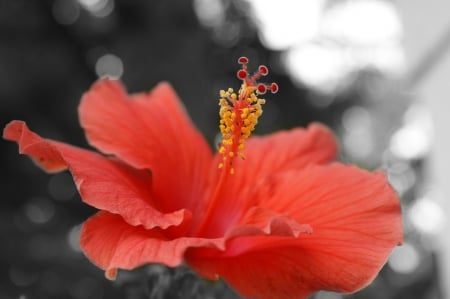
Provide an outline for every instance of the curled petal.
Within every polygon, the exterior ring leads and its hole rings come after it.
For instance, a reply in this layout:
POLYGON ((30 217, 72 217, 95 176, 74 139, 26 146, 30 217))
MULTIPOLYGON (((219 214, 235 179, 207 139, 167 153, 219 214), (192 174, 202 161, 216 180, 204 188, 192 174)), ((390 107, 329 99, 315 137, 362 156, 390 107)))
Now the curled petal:
POLYGON ((238 236, 261 235, 284 236, 298 237, 300 234, 305 233, 311 234, 313 232, 311 226, 307 224, 301 224, 290 217, 276 213, 270 210, 259 207, 254 207, 249 209, 236 227, 232 228, 226 235, 227 238, 237 237, 238 236))
POLYGON ((223 250, 224 246, 224 239, 213 239, 191 238, 186 237, 174 239, 170 239, 164 235, 163 231, 155 229, 148 230, 140 226, 132 226, 123 220, 121 216, 102 211, 93 216, 84 223, 81 232, 81 237, 80 241, 81 247, 84 252, 94 264, 105 270, 108 278, 113 279, 117 269, 132 269, 150 263, 159 263, 174 267, 179 265, 183 261, 185 251, 189 248, 201 247, 212 248, 223 250))
POLYGON ((157 226, 163 228, 180 225, 190 219, 190 212, 185 210, 179 210, 169 213, 163 213, 158 210, 158 204, 154 199, 151 190, 151 174, 146 170, 137 170, 116 159, 104 157, 96 153, 58 142, 42 138, 28 129, 25 123, 21 121, 14 121, 7 125, 4 131, 4 138, 18 143, 20 152, 29 156, 43 169, 50 172, 60 171, 68 168, 72 174, 76 185, 84 202, 99 209, 122 215, 125 220, 132 225, 142 225, 148 229, 157 226))
POLYGON ((103 79, 94 84, 90 90, 84 95, 79 108, 80 121, 90 143, 104 153, 115 155, 128 164, 138 169, 150 169, 153 176, 153 191, 155 196, 159 198, 162 209, 166 212, 187 208, 196 213, 196 209, 201 210, 203 198, 202 194, 207 182, 207 176, 212 158, 212 154, 206 142, 189 118, 177 96, 169 84, 163 83, 156 86, 150 93, 128 96, 124 88, 118 81, 103 79), (173 188, 175 179, 177 187, 173 188))
POLYGON ((58 172, 66 169, 67 165, 57 149, 48 142, 33 132, 31 132, 23 121, 13 120, 4 128, 3 135, 4 139, 17 142, 19 147, 19 152, 22 154, 26 154, 40 167, 44 170, 51 173, 58 172))

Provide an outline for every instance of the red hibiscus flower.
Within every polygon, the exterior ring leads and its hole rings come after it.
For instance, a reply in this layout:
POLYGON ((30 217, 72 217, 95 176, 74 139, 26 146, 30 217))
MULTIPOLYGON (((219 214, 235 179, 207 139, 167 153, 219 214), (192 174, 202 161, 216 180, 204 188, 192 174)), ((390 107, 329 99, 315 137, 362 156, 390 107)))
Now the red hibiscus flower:
POLYGON ((108 278, 113 279, 118 269, 132 269, 148 263, 159 263, 174 267, 185 262, 207 279, 223 278, 243 296, 254 298, 304 298, 318 290, 352 292, 360 289, 372 281, 386 261, 393 247, 402 242, 401 212, 398 198, 382 172, 373 173, 336 162, 337 146, 333 134, 322 125, 312 124, 306 129, 298 128, 261 137, 249 137, 262 112, 261 105, 265 102, 258 96, 266 91, 277 92, 277 84, 266 85, 255 83, 259 77, 268 74, 264 65, 251 77, 247 72, 247 58, 241 58, 242 69, 237 73, 243 84, 237 94, 231 89, 221 92, 220 111, 223 140, 217 153, 213 154, 204 139, 192 123, 170 84, 161 83, 150 92, 128 96, 120 82, 106 79, 99 80, 83 97, 79 109, 80 122, 91 145, 98 149, 99 153, 43 138, 34 133, 21 121, 11 121, 4 130, 4 138, 17 142, 21 153, 28 155, 47 172, 70 170, 83 201, 100 211, 85 222, 81 231, 81 247, 88 258, 105 271, 108 278))

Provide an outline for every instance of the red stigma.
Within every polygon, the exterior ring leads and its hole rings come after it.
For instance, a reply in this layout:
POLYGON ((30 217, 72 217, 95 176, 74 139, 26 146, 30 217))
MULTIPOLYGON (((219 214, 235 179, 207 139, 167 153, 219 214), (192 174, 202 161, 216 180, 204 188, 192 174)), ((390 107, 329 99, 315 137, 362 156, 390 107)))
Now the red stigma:
POLYGON ((272 93, 274 93, 278 92, 279 89, 278 84, 273 82, 270 86, 269 89, 272 93))
POLYGON ((259 68, 259 73, 263 76, 267 75, 268 73, 268 68, 266 66, 262 65, 260 65, 259 68))
POLYGON ((258 84, 257 89, 257 90, 259 94, 263 94, 266 93, 267 89, 266 85, 262 84, 258 84))
POLYGON ((238 60, 238 63, 241 64, 248 64, 249 61, 248 58, 243 56, 244 57, 240 57, 238 60))
POLYGON ((257 80, 262 76, 266 76, 269 72, 268 68, 264 65, 260 65, 257 72, 250 76, 247 69, 249 61, 250 60, 246 57, 243 56, 238 59, 238 64, 242 64, 242 68, 237 72, 237 76, 240 80, 244 81, 245 85, 249 87, 254 87, 259 94, 263 94, 269 91, 272 93, 276 93, 279 89, 277 83, 266 84, 262 83, 258 83, 257 80))
POLYGON ((242 69, 238 71, 237 74, 238 79, 239 79, 243 80, 247 78, 248 74, 246 70, 242 69))

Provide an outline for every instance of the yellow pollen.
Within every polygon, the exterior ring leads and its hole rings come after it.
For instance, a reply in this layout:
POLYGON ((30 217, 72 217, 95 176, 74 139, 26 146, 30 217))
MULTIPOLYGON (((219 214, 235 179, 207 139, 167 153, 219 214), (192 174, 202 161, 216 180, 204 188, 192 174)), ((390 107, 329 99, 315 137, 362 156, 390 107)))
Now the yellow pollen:
MULTIPOLYGON (((258 121, 258 117, 262 115, 262 105, 264 100, 257 97, 256 93, 257 89, 253 86, 249 86, 242 84, 241 88, 236 95, 230 87, 227 91, 220 91, 221 97, 219 101, 220 109, 219 113, 220 117, 220 123, 219 128, 222 135, 222 143, 219 149, 219 153, 225 158, 226 156, 233 158, 234 156, 245 157, 242 152, 245 147, 245 142, 250 136, 258 121)), ((234 173, 234 168, 230 168, 230 174, 234 173)), ((218 167, 223 168, 223 161, 218 167)), ((232 163, 232 159, 228 159, 228 163, 232 163)))
POLYGON ((220 95, 219 104, 220 108, 219 113, 220 118, 219 127, 222 137, 222 141, 218 151, 222 156, 222 161, 218 167, 223 169, 226 166, 230 174, 234 174, 235 170, 232 164, 235 156, 245 159, 244 150, 246 141, 254 130, 263 111, 262 106, 266 101, 257 95, 263 94, 267 91, 274 93, 279 89, 277 83, 265 84, 255 82, 259 77, 267 75, 268 71, 267 67, 263 66, 259 66, 258 71, 249 77, 247 69, 248 60, 246 57, 242 57, 237 61, 242 65, 242 69, 237 72, 237 77, 244 82, 238 91, 234 92, 233 87, 226 90, 220 90, 220 95))

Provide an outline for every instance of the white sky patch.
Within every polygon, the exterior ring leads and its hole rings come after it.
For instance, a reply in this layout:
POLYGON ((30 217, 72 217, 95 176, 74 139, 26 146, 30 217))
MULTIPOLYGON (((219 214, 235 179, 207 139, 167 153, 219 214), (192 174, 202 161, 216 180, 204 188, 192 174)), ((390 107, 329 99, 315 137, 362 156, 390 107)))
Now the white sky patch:
POLYGON ((274 50, 284 50, 292 46, 312 39, 318 32, 322 12, 325 2, 324 0, 305 1, 293 0, 277 0, 275 6, 273 0, 246 0, 251 5, 252 11, 251 15, 257 24, 261 41, 267 48, 274 50))
POLYGON ((354 76, 358 71, 369 68, 374 68, 387 75, 398 76, 402 74, 405 65, 405 61, 401 41, 403 29, 399 16, 392 2, 377 0, 350 0, 337 3, 324 0, 314 1, 278 0, 275 6, 272 0, 247 0, 251 9, 251 16, 257 25, 261 42, 269 49, 280 51, 284 51, 284 65, 288 74, 292 77, 295 83, 307 85, 318 91, 329 94, 346 88, 352 81, 354 76))
POLYGON ((326 35, 344 42, 366 45, 370 45, 382 43, 388 40, 401 38, 403 32, 399 17, 391 3, 385 1, 373 0, 360 0, 356 1, 345 1, 340 4, 334 6, 329 10, 326 13, 322 23, 322 32, 326 35))

